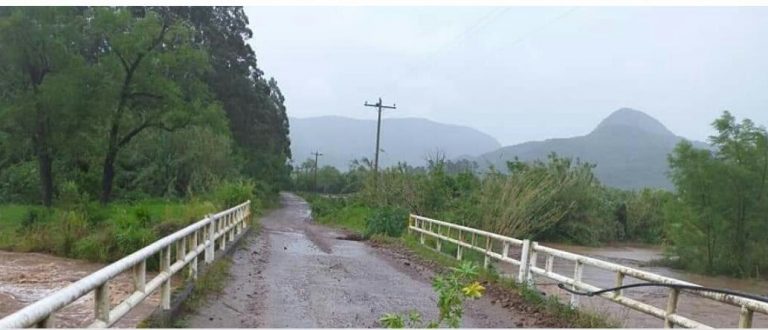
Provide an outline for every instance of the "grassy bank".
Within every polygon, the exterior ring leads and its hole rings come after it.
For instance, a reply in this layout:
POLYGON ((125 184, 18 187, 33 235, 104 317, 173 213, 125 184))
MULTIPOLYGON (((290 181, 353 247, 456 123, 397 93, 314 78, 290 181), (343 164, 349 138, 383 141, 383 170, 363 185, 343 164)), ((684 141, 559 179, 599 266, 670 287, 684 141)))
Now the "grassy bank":
POLYGON ((238 204, 248 199, 252 200, 252 212, 256 217, 263 208, 271 206, 275 198, 258 197, 248 185, 230 184, 222 187, 208 196, 183 200, 152 199, 128 202, 117 202, 104 206, 96 202, 83 201, 47 208, 34 205, 25 205, 13 204, 0 205, 0 249, 9 251, 50 253, 54 255, 97 262, 112 262, 188 225, 202 219, 206 214, 213 213, 238 204))
MULTIPOLYGON (((552 322, 548 327, 602 328, 610 327, 617 327, 618 323, 600 315, 571 308, 554 297, 544 297, 536 291, 525 286, 521 286, 511 280, 500 277, 496 271, 492 268, 481 272, 481 279, 502 294, 510 295, 525 305, 524 312, 533 314, 538 313, 552 322)), ((345 199, 334 199, 305 194, 305 198, 311 204, 314 217, 318 223, 355 232, 362 235, 371 234, 371 226, 367 223, 375 218, 376 210, 345 199)), ((373 233, 371 240, 373 244, 384 245, 388 248, 404 249, 418 258, 424 263, 435 263, 441 268, 445 269, 458 266, 456 259, 446 254, 438 253, 421 245, 415 237, 406 234, 399 237, 392 237, 378 233, 373 233)), ((481 264, 484 257, 477 251, 466 250, 463 255, 463 259, 481 264)), ((449 253, 457 247, 449 243, 443 243, 443 249, 449 253)), ((406 227, 406 218, 397 220, 402 228, 406 227)))

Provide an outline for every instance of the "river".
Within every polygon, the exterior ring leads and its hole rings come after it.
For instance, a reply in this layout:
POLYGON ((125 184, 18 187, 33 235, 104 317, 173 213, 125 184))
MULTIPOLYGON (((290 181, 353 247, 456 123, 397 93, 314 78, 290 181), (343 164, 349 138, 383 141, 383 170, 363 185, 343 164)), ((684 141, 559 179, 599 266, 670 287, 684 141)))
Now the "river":
MULTIPOLYGON (((0 251, 0 318, 10 314, 60 289, 105 266, 101 264, 64 258, 38 253, 24 253, 0 251)), ((89 293, 55 314, 55 327, 85 327, 94 321, 94 293, 89 293)), ((130 312, 113 326, 121 328, 135 327, 145 318, 150 315, 159 303, 159 293, 155 292, 141 303, 138 307, 130 312)), ((113 307, 133 291, 133 282, 130 272, 126 272, 113 279, 109 284, 111 303, 113 307)), ((147 273, 148 280, 156 274, 147 273)))
MULTIPOLYGON (((755 294, 764 295, 768 294, 768 281, 760 280, 707 276, 664 267, 642 267, 643 264, 654 259, 662 258, 662 251, 659 247, 636 245, 614 245, 598 247, 589 247, 558 244, 543 244, 543 245, 620 264, 665 276, 715 288, 725 288, 755 294)), ((678 314, 711 326, 736 328, 738 324, 739 308, 707 299, 692 294, 682 293, 678 302, 678 314)), ((644 328, 652 327, 656 328, 663 327, 663 320, 632 310, 599 297, 580 297, 580 306, 610 317, 620 323, 623 327, 644 328)), ((625 296, 665 309, 667 302, 667 288, 642 287, 623 291, 625 296)), ((616 273, 601 270, 590 266, 584 266, 582 281, 603 288, 614 286, 616 273)), ((567 303, 570 295, 558 288, 553 282, 543 278, 536 278, 537 287, 548 294, 555 294, 567 303)), ((575 263, 555 258, 554 272, 572 277, 575 263)), ((754 313, 753 327, 768 328, 768 315, 754 313)), ((626 277, 624 283, 641 283, 641 281, 626 277)), ((539 256, 537 266, 543 268, 545 259, 539 256)))

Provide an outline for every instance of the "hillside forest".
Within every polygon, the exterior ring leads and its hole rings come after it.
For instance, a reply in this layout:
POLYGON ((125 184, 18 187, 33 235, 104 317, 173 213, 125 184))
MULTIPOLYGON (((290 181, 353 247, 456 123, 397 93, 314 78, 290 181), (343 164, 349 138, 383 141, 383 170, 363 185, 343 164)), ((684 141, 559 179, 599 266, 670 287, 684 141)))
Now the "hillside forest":
POLYGON ((508 161, 503 172, 492 167, 485 170, 468 160, 452 161, 438 154, 431 156, 427 166, 414 167, 404 163, 381 170, 376 181, 369 159, 353 161, 348 172, 341 172, 330 165, 315 169, 314 159, 305 160, 294 172, 294 189, 321 193, 309 196, 313 203, 313 211, 322 221, 337 222, 361 229, 369 234, 380 232, 400 234, 404 228, 392 230, 386 228, 404 226, 399 219, 411 213, 482 229, 517 238, 527 238, 540 241, 592 245, 621 241, 664 245, 667 256, 663 264, 704 273, 749 277, 764 276, 768 263, 768 237, 759 233, 768 232, 768 132, 748 119, 738 120, 726 111, 711 124, 716 133, 708 138, 712 149, 698 148, 686 140, 680 141, 668 156, 669 176, 675 190, 651 189, 622 190, 604 185, 593 174, 594 165, 551 153, 546 159, 530 162, 508 161), (321 194, 342 194, 345 198, 323 198, 321 194), (389 217, 398 223, 380 226, 389 217))
POLYGON ((247 42, 252 35, 246 15, 241 7, 0 7, 0 200, 0 248, 24 251, 40 251, 100 261, 113 260, 209 213, 251 198, 255 210, 275 200, 276 193, 289 179, 290 144, 284 98, 275 80, 267 77, 257 66, 256 55, 247 42))

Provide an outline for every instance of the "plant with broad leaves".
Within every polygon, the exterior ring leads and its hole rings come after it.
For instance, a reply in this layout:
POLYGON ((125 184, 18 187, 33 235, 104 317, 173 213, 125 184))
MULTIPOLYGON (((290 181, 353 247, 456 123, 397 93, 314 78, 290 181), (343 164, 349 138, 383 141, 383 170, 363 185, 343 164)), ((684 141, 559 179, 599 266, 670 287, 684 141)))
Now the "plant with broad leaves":
POLYGON ((411 311, 407 316, 394 313, 387 313, 378 320, 384 328, 436 328, 442 324, 455 328, 460 326, 463 313, 463 301, 466 299, 476 299, 481 297, 486 289, 476 280, 478 273, 478 267, 470 262, 464 262, 459 267, 453 268, 450 274, 436 276, 433 280, 433 287, 438 295, 438 301, 439 315, 438 320, 425 323, 422 321, 421 314, 416 311, 411 311))

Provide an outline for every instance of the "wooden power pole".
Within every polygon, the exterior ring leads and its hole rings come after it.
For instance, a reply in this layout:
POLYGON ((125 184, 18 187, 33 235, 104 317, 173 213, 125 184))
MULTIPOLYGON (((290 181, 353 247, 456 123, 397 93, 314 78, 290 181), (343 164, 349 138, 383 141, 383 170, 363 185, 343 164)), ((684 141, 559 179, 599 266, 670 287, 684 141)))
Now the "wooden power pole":
POLYGON ((376 182, 378 174, 378 166, 379 156, 380 146, 379 148, 380 142, 380 137, 381 117, 382 109, 396 109, 396 105, 388 106, 383 105, 380 97, 377 103, 373 104, 370 104, 366 101, 364 105, 368 107, 373 107, 377 108, 378 114, 377 126, 376 141, 375 157, 374 164, 374 182, 376 182))
POLYGON ((316 193, 317 191, 317 179, 318 161, 318 157, 323 155, 323 154, 316 151, 312 153, 311 154, 315 156, 313 180, 313 189, 316 193))

